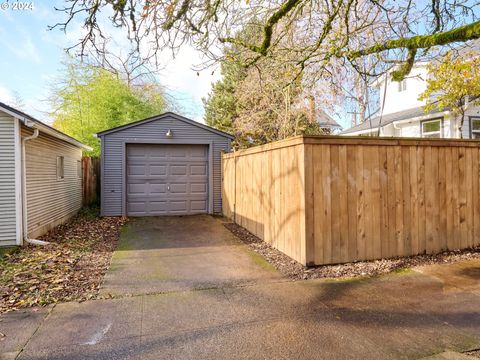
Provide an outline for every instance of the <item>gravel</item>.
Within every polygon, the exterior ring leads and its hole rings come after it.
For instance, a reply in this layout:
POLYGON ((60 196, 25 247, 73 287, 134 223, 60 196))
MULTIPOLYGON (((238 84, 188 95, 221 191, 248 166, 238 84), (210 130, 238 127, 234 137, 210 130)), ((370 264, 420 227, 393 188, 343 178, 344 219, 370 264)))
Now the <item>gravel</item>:
POLYGON ((476 259, 480 258, 480 247, 463 250, 448 251, 433 255, 421 255, 383 259, 371 261, 362 261, 351 263, 305 267, 257 237, 244 228, 234 223, 228 222, 223 225, 254 251, 261 255, 281 273, 285 276, 293 280, 300 280, 324 278, 340 278, 369 277, 394 272, 419 266, 444 263, 452 263, 469 259, 476 259))

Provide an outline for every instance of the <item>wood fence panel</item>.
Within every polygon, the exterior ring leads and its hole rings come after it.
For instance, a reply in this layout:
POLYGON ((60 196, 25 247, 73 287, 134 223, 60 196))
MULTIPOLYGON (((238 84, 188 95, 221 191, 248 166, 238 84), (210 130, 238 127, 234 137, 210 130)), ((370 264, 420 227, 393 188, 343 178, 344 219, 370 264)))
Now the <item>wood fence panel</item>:
POLYGON ((480 143, 475 141, 406 139, 357 139, 337 137, 299 137, 223 156, 223 194, 224 214, 273 246, 303 264, 327 264, 429 253, 480 245, 480 143))
POLYGON ((91 157, 82 157, 82 196, 83 206, 87 206, 99 203, 100 195, 100 159, 91 157))

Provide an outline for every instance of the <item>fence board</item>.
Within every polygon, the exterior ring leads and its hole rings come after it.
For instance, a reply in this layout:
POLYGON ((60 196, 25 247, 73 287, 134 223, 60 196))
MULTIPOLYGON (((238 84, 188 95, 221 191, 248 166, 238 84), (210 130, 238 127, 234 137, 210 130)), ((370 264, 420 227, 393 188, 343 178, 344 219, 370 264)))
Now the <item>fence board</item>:
POLYGON ((88 206, 98 204, 100 197, 100 161, 98 158, 86 157, 82 157, 82 193, 83 205, 88 206))
POLYGON ((303 264, 325 264, 436 252, 446 249, 456 249, 480 245, 480 143, 471 141, 375 139, 298 137, 288 140, 223 156, 223 198, 224 214, 275 247, 303 264))

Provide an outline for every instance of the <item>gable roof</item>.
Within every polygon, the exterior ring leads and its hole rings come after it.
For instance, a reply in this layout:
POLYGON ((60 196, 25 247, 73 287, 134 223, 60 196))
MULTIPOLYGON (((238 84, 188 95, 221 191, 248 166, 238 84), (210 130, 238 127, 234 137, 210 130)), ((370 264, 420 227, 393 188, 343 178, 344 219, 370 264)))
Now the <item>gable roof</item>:
MULTIPOLYGON (((437 114, 444 111, 433 110, 427 113, 423 109, 423 107, 417 107, 415 108, 409 109, 389 114, 383 115, 383 117, 377 116, 370 119, 366 119, 363 123, 345 130, 339 134, 348 134, 368 130, 373 130, 377 129, 380 123, 382 127, 397 121, 412 119, 417 117, 430 115, 437 114)), ((447 111, 448 109, 443 110, 447 111)))
POLYGON ((130 123, 116 127, 97 133, 97 136, 102 136, 117 132, 123 130, 145 124, 154 121, 163 119, 169 117, 182 121, 191 125, 196 126, 203 129, 214 133, 218 135, 223 136, 232 140, 234 139, 234 136, 225 132, 216 129, 180 115, 176 114, 172 112, 167 112, 157 115, 130 123))
POLYGON ((33 123, 35 128, 37 128, 42 132, 52 136, 58 139, 62 140, 75 146, 87 150, 93 150, 90 146, 84 144, 72 137, 40 121, 29 115, 2 102, 0 102, 0 111, 8 114, 20 120, 27 126, 31 126, 28 122, 33 123))
POLYGON ((316 120, 320 126, 321 128, 336 129, 342 129, 342 126, 339 124, 330 116, 324 111, 323 110, 319 110, 318 112, 317 110, 316 120))

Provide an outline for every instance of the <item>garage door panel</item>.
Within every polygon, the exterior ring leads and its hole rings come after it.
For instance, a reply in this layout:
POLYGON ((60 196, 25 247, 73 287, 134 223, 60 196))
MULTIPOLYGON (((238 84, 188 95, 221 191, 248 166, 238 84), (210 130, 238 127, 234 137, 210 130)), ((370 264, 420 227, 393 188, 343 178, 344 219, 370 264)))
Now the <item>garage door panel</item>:
POLYGON ((170 175, 187 175, 187 171, 188 167, 187 165, 170 165, 170 175))
POLYGON ((149 184, 149 194, 151 195, 166 194, 167 190, 167 185, 165 184, 149 184))
POLYGON ((170 200, 170 210, 173 212, 187 212, 188 210, 188 206, 187 208, 188 201, 186 200, 170 200))
POLYGON ((168 212, 168 201, 166 200, 162 200, 164 201, 150 201, 149 204, 149 208, 150 212, 154 215, 161 214, 167 214, 168 212))
POLYGON ((129 214, 139 214, 143 213, 147 203, 144 201, 137 201, 133 202, 129 202, 127 208, 129 214))
POLYGON ((208 155, 208 151, 207 147, 197 147, 193 148, 190 148, 190 157, 195 158, 201 158, 205 160, 207 159, 208 155))
POLYGON ((207 166, 202 164, 203 165, 190 165, 190 170, 189 174, 192 175, 207 175, 207 166))
POLYGON ((197 201, 193 200, 190 202, 191 210, 192 211, 206 212, 207 210, 207 201, 203 200, 199 200, 197 201))
POLYGON ((189 157, 187 151, 185 150, 181 150, 183 151, 173 151, 169 154, 171 159, 174 160, 181 160, 186 159, 189 157))
POLYGON ((130 165, 126 168, 128 169, 127 172, 128 175, 145 175, 147 174, 146 170, 146 166, 142 165, 130 165))
POLYGON ((187 193, 187 188, 188 184, 186 182, 184 183, 174 183, 170 184, 170 192, 174 194, 176 193, 185 194, 187 193))
POLYGON ((149 168, 149 174, 152 175, 167 175, 167 166, 165 165, 150 165, 149 168))
POLYGON ((207 184, 205 183, 191 183, 190 186, 190 192, 193 193, 200 194, 206 194, 207 192, 207 184))
POLYGON ((203 213, 208 212, 208 146, 202 145, 127 145, 127 213, 131 216, 137 216, 203 213))
POLYGON ((140 195, 145 193, 145 184, 141 183, 143 184, 128 184, 127 187, 127 194, 131 195, 135 194, 139 194, 140 195))
POLYGON ((127 149, 127 153, 130 158, 144 158, 146 157, 148 153, 143 149, 140 147, 131 147, 127 149))

